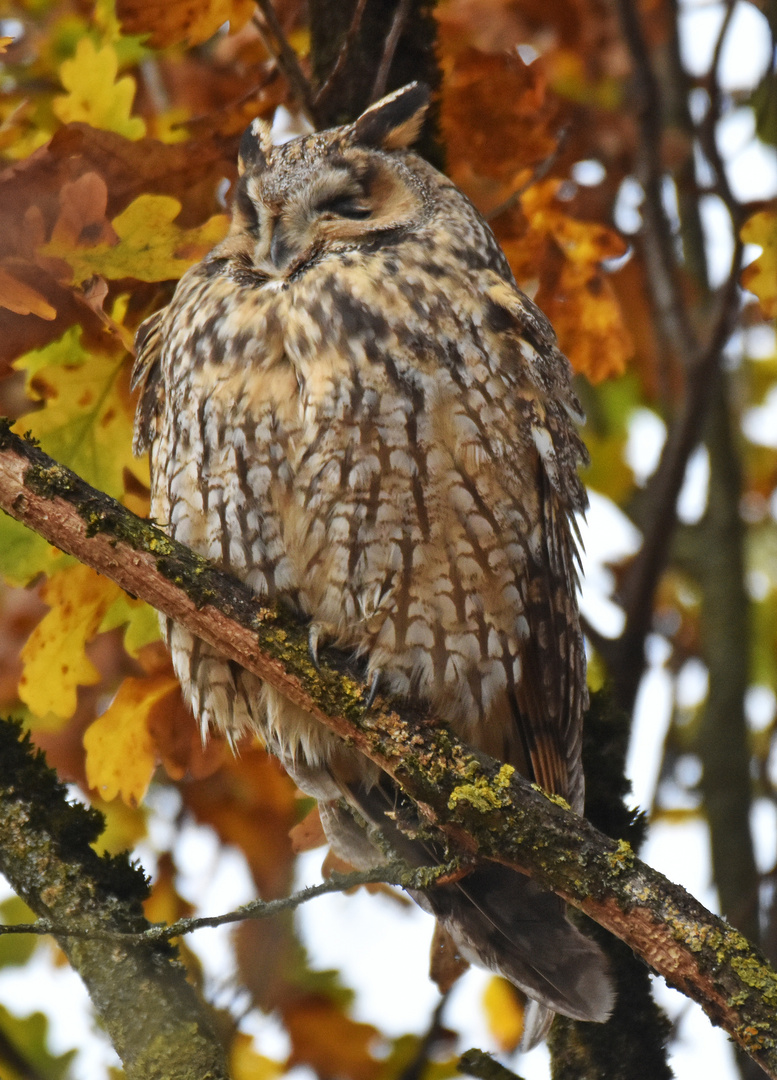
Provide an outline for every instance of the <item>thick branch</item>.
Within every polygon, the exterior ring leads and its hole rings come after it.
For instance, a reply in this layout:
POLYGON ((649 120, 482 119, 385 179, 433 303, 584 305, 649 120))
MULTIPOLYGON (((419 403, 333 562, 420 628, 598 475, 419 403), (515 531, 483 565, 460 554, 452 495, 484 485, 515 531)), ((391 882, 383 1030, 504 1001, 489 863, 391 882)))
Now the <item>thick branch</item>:
POLYGON ((67 803, 65 790, 26 739, 20 742, 18 726, 7 721, 0 723, 0 868, 16 891, 40 917, 81 931, 81 936, 57 937, 60 945, 86 985, 97 1012, 125 1066, 127 1080, 182 1080, 194 1076, 209 1080, 227 1080, 228 1074, 223 1049, 213 1030, 206 1007, 186 978, 186 972, 167 943, 94 938, 89 932, 111 930, 125 934, 138 933, 148 927, 141 904, 148 890, 143 874, 124 858, 99 858, 90 846, 102 830, 100 814, 67 803))
POLYGON ((670 983, 701 1004, 713 1022, 722 1026, 771 1076, 777 1079, 777 976, 739 933, 702 907, 692 896, 640 862, 626 842, 615 843, 511 769, 465 748, 444 729, 395 702, 380 700, 365 714, 366 688, 325 661, 318 672, 308 658, 306 629, 282 614, 261 608, 246 586, 232 579, 101 494, 5 428, 0 428, 0 508, 173 618, 272 685, 358 749, 391 775, 460 852, 496 860, 530 874, 622 939, 670 983))

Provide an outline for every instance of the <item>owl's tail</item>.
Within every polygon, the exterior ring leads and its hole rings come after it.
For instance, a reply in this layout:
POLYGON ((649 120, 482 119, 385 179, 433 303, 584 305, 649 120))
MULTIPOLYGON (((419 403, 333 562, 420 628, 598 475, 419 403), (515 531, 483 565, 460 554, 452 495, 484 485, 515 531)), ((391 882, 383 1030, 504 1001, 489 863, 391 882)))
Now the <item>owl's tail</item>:
POLYGON ((524 1018, 523 1049, 528 1049, 545 1037, 555 1011, 579 1020, 605 1022, 614 1006, 614 994, 607 961, 599 947, 566 919, 564 902, 536 885, 530 878, 499 864, 486 864, 476 869, 460 882, 412 894, 417 903, 435 916, 452 937, 462 957, 504 977, 525 992, 531 1001, 524 1018))
MULTIPOLYGON (((578 1020, 605 1022, 613 1009, 615 997, 607 960, 599 947, 576 928, 565 916, 565 905, 557 896, 540 888, 531 878, 500 864, 490 863, 478 867, 459 881, 410 894, 423 909, 434 915, 453 939, 463 958, 507 978, 531 999, 525 1013, 522 1047, 527 1050, 546 1035, 555 1011, 578 1020)), ((426 844, 413 839, 397 826, 396 819, 405 809, 395 789, 389 792, 385 779, 368 790, 361 784, 347 787, 348 802, 384 835, 390 846, 410 865, 423 865, 439 856, 426 844)), ((364 866, 380 857, 365 835, 345 809, 330 803, 321 817, 333 845, 351 864, 364 866)))

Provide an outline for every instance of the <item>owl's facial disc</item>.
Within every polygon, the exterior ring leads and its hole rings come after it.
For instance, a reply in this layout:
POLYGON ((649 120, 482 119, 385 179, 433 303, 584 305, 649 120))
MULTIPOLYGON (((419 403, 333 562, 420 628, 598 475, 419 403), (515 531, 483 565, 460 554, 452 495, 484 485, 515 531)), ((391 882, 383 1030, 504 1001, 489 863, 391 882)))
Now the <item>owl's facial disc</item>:
POLYGON ((248 233, 255 241, 252 258, 256 268, 272 277, 284 277, 300 271, 310 260, 320 257, 328 251, 356 248, 373 234, 402 227, 422 216, 423 201, 413 186, 407 182, 402 169, 389 159, 360 150, 315 163, 314 168, 298 170, 292 181, 279 168, 277 176, 272 167, 247 171, 238 186, 233 209, 233 233, 237 224, 242 234, 248 233))

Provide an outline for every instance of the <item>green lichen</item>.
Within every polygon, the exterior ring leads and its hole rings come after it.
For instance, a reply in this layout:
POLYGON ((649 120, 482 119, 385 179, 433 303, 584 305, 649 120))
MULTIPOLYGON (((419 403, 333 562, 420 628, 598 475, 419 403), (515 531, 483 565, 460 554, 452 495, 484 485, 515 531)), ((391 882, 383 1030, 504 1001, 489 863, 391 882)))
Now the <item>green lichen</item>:
POLYGON ((635 862, 635 856, 631 846, 626 840, 618 840, 615 851, 608 854, 607 860, 613 871, 617 874, 632 869, 635 862))
POLYGON ((461 803, 467 803, 481 813, 485 814, 502 807, 509 801, 505 794, 505 790, 509 785, 511 776, 514 771, 512 766, 504 765, 492 781, 483 772, 480 763, 474 758, 469 758, 463 770, 463 776, 469 781, 455 786, 448 799, 448 808, 453 810, 461 803))

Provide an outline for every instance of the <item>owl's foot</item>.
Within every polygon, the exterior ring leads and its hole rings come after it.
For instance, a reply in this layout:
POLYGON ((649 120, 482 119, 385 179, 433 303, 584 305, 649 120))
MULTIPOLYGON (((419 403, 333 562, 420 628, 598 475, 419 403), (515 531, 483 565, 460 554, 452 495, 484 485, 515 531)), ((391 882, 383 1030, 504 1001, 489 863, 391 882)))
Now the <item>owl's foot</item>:
POLYGON ((317 671, 320 671, 320 666, 318 654, 318 650, 320 637, 320 626, 314 623, 310 625, 308 635, 308 653, 311 661, 317 671))
POLYGON ((382 670, 376 669, 373 673, 370 684, 367 699, 364 710, 365 714, 370 711, 378 694, 382 677, 382 670))

